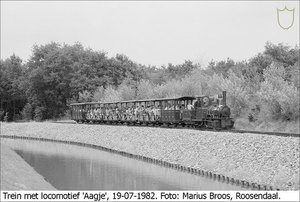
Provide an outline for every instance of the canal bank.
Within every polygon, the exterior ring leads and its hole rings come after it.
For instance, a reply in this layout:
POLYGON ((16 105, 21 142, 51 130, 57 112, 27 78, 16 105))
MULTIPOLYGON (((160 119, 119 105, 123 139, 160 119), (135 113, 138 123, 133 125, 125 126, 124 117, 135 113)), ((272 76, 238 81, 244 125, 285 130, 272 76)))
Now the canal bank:
POLYGON ((198 176, 178 170, 160 166, 153 163, 143 161, 114 153, 92 148, 59 142, 47 141, 40 141, 24 139, 19 139, 1 138, 1 142, 11 148, 29 164, 50 183, 56 188, 60 190, 204 190, 237 190, 246 189, 230 183, 224 183, 216 180, 212 180, 208 177, 198 176))
POLYGON ((163 162, 182 165, 196 169, 200 169, 217 174, 222 174, 228 177, 278 187, 285 190, 292 189, 299 189, 299 138, 279 137, 250 134, 242 134, 219 133, 190 130, 185 129, 179 130, 165 129, 159 128, 115 126, 94 125, 42 123, 11 123, 7 124, 2 124, 2 135, 7 135, 49 138, 58 140, 73 141, 99 145, 104 147, 161 160, 163 162))
POLYGON ((39 174, 15 152, 1 142, 1 185, 1 190, 54 190, 56 189, 39 174))

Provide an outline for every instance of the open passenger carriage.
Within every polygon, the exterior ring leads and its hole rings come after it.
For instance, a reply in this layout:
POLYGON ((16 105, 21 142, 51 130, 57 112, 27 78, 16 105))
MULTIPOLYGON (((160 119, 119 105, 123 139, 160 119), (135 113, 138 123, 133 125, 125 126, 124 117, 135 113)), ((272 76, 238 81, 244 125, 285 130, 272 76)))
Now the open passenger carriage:
POLYGON ((77 103, 71 104, 72 119, 78 122, 104 123, 127 124, 143 124, 160 125, 164 124, 169 125, 188 125, 196 127, 219 129, 233 128, 233 122, 230 116, 230 109, 226 104, 226 92, 224 91, 222 95, 208 96, 186 96, 174 98, 148 99, 104 103, 100 102, 77 103))

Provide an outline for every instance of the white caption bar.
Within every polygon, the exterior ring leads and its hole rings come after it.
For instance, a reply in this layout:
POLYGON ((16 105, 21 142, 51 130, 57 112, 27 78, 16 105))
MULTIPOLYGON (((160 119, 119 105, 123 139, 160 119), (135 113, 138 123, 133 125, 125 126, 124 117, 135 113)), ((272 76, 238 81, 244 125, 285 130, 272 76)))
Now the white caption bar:
POLYGON ((299 201, 299 191, 1 191, 1 201, 71 201, 286 201, 284 202, 293 201, 299 201))

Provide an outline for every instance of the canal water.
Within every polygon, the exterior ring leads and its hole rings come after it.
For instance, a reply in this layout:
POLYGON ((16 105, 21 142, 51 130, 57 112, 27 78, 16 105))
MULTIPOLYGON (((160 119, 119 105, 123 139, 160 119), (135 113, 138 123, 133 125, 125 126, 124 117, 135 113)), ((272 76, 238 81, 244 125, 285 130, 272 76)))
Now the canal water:
POLYGON ((144 162, 103 151, 84 147, 59 143, 45 142, 26 140, 1 139, 1 144, 7 145, 17 152, 20 156, 57 189, 62 190, 239 190, 242 188, 233 185, 216 181, 203 177, 175 170, 144 162))

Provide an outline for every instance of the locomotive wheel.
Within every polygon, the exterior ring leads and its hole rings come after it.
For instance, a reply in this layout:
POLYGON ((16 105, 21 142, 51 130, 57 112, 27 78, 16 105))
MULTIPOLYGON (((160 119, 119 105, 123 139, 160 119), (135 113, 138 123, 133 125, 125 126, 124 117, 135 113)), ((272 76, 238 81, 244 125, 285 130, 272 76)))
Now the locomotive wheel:
POLYGON ((220 130, 221 128, 221 124, 220 120, 213 120, 211 123, 213 131, 214 130, 220 130))

